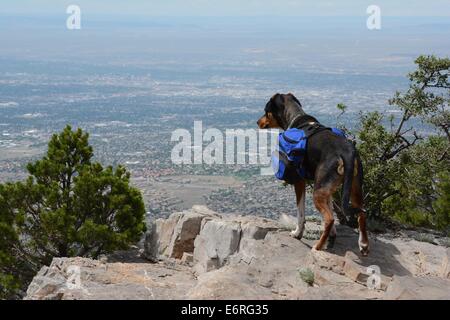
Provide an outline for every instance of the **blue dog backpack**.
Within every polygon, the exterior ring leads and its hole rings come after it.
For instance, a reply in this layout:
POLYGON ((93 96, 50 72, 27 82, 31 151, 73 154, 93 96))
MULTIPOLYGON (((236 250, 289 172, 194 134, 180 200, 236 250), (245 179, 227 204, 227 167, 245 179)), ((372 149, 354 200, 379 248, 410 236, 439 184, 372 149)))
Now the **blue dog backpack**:
POLYGON ((277 148, 272 154, 272 166, 276 178, 284 181, 289 184, 293 184, 303 179, 312 179, 307 174, 303 164, 306 154, 308 138, 314 134, 322 130, 330 130, 335 134, 344 137, 346 137, 344 132, 337 128, 314 127, 313 130, 306 130, 295 128, 291 128, 279 134, 278 139, 277 148))

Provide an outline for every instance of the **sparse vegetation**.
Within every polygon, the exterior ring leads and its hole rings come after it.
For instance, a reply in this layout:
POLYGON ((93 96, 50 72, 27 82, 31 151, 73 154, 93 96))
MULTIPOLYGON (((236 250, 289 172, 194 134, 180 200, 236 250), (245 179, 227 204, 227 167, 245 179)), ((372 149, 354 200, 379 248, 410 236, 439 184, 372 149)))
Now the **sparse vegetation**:
POLYGON ((305 217, 306 221, 318 223, 321 223, 322 221, 321 217, 317 215, 308 215, 305 217))
POLYGON ((387 230, 387 228, 384 221, 379 220, 375 219, 368 219, 367 223, 367 227, 371 232, 382 233, 386 232, 387 230))
POLYGON ((309 268, 303 268, 298 270, 300 278, 307 284, 310 286, 313 286, 315 277, 314 276, 314 272, 309 268))
POLYGON ((432 244, 436 244, 434 236, 430 234, 426 233, 417 233, 412 236, 413 239, 420 242, 426 242, 432 244))
POLYGON ((439 239, 439 244, 447 248, 449 248, 450 246, 450 238, 448 237, 443 238, 439 239))
POLYGON ((309 240, 316 240, 320 239, 321 233, 323 231, 316 229, 317 230, 312 230, 306 229, 304 233, 303 238, 309 240))

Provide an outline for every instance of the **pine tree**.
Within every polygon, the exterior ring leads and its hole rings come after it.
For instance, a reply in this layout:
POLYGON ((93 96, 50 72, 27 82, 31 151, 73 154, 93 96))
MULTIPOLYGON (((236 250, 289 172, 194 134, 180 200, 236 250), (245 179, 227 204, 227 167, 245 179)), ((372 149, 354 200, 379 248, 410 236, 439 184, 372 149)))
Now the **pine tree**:
POLYGON ((123 166, 104 168, 101 164, 92 162, 93 150, 88 141, 89 136, 80 129, 73 131, 68 125, 60 134, 53 135, 49 143, 47 153, 41 160, 28 164, 27 169, 30 175, 26 181, 0 185, 0 295, 6 296, 22 285, 44 264, 49 264, 53 257, 82 256, 96 258, 101 254, 120 249, 126 249, 129 245, 138 241, 145 230, 145 209, 140 191, 130 186, 130 175, 123 166))
MULTIPOLYGON (((365 207, 371 219, 395 221, 412 225, 432 228, 448 232, 450 225, 448 198, 449 194, 448 172, 450 172, 450 84, 449 80, 450 70, 450 59, 431 56, 420 56, 415 60, 417 70, 409 74, 410 86, 404 93, 398 92, 389 102, 400 115, 399 119, 374 111, 361 113, 359 126, 352 134, 356 137, 358 151, 364 166, 364 191, 365 207), (416 126, 421 123, 427 124, 427 131, 416 126)), ((341 207, 339 197, 335 200, 337 211, 341 207)), ((341 103, 337 108, 344 113, 346 108, 341 103)))

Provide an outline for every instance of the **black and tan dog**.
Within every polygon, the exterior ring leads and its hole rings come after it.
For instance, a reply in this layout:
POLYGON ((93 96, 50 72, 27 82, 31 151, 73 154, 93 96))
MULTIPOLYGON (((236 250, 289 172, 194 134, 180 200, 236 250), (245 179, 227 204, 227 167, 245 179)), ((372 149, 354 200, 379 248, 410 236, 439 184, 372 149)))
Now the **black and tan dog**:
MULTIPOLYGON (((329 246, 333 245, 336 234, 332 203, 332 196, 341 184, 343 184, 342 200, 343 212, 349 216, 356 215, 359 227, 359 248, 362 255, 367 255, 369 251, 369 244, 366 229, 366 214, 363 208, 362 186, 363 182, 362 164, 352 143, 345 138, 337 135, 328 130, 322 130, 308 138, 304 167, 306 171, 306 176, 313 177, 313 198, 316 209, 323 215, 324 223, 324 230, 314 249, 321 250, 328 238, 329 246), (351 199, 351 207, 349 203, 351 199)), ((299 128, 306 124, 318 123, 317 119, 305 113, 298 99, 294 95, 290 94, 275 94, 266 105, 264 114, 257 122, 260 129, 273 128, 279 128, 285 130, 289 128, 299 128)), ((305 181, 302 180, 294 184, 298 210, 298 224, 296 230, 291 233, 296 238, 301 239, 304 230, 305 218, 305 181)))

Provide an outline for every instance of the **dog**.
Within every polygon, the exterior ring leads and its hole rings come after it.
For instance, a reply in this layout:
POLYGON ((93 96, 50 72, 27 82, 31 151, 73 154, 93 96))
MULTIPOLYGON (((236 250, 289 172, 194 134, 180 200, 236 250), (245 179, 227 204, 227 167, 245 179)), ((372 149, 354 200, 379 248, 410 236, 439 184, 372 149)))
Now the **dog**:
MULTIPOLYGON (((369 242, 366 229, 366 213, 363 207, 363 170, 361 161, 353 143, 344 137, 336 135, 330 130, 321 130, 309 137, 303 165, 307 177, 313 177, 313 199, 316 209, 322 214, 324 223, 324 230, 320 238, 312 249, 322 250, 328 239, 328 248, 333 247, 336 236, 336 229, 334 223, 334 218, 332 202, 332 197, 341 184, 343 186, 342 199, 343 213, 347 216, 357 216, 359 235, 358 243, 361 254, 365 256, 369 254, 369 242)), ((284 130, 291 128, 299 128, 307 124, 319 124, 318 120, 312 116, 305 113, 299 100, 292 93, 284 94, 277 93, 266 103, 264 115, 256 122, 260 129, 278 128, 284 130)), ((305 193, 306 181, 302 179, 294 184, 298 211, 297 228, 290 234, 297 239, 302 239, 305 222, 305 193)))

